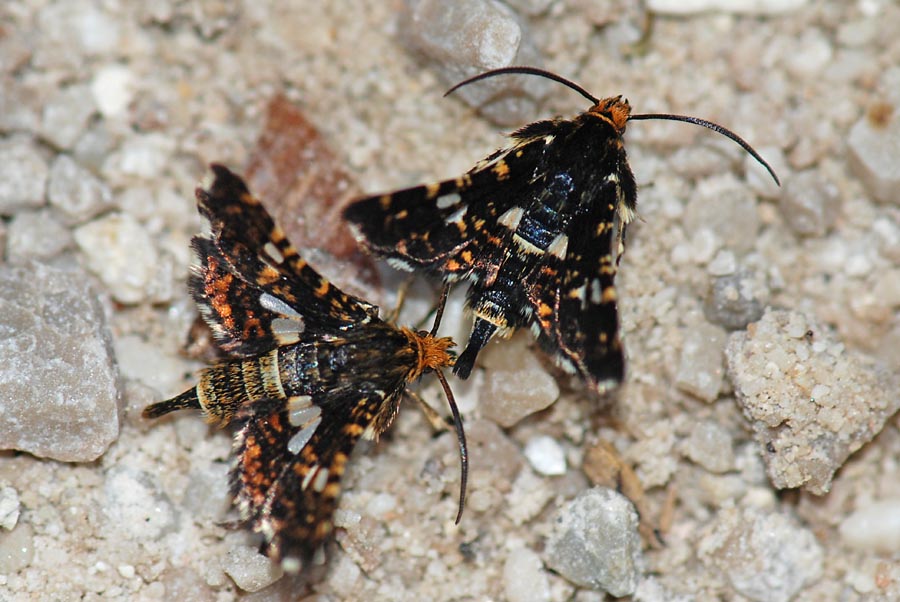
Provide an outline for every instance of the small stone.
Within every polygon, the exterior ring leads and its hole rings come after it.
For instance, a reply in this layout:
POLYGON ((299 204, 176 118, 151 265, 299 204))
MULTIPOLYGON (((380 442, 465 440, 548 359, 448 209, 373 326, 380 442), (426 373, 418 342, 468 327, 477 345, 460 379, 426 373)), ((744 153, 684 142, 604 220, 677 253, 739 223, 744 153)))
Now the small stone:
POLYGON ((793 232, 800 236, 821 237, 833 226, 840 212, 840 197, 836 186, 823 180, 821 174, 816 171, 808 171, 793 175, 785 184, 779 207, 782 216, 793 232))
POLYGON ((507 496, 507 502, 504 506, 504 512, 514 524, 521 525, 537 517, 556 492, 548 486, 548 481, 536 475, 534 471, 527 469, 522 469, 516 478, 507 496))
POLYGON ((88 284, 88 275, 78 270, 64 271, 34 262, 24 266, 0 269, 0 397, 3 401, 3 419, 0 423, 0 449, 18 449, 39 456, 70 462, 91 461, 99 457, 118 436, 118 380, 105 313, 94 290, 88 284))
POLYGON ((37 66, 48 68, 80 68, 85 56, 97 56, 113 53, 120 42, 120 33, 118 21, 98 8, 94 3, 87 0, 73 0, 61 3, 51 3, 43 6, 37 15, 36 33, 40 36, 42 43, 37 45, 33 62, 37 66))
POLYGON ((158 254, 151 238, 143 226, 128 214, 116 213, 104 216, 75 229, 75 240, 86 257, 88 268, 98 276, 108 288, 117 301, 128 304, 140 302, 148 296, 148 287, 153 281, 158 260, 158 254))
POLYGON ((731 334, 726 351, 728 370, 738 402, 751 425, 765 461, 770 480, 778 489, 800 487, 820 496, 829 490, 833 475, 849 456, 881 431, 887 419, 900 408, 900 399, 895 394, 898 387, 897 376, 879 369, 864 355, 846 349, 826 328, 810 317, 782 310, 767 310, 764 316, 746 331, 731 334), (800 335, 803 324, 808 328, 800 335))
POLYGON ((538 436, 529 440, 524 449, 524 455, 531 465, 538 473, 549 476, 556 476, 565 474, 566 470, 566 463, 565 452, 556 440, 548 436, 538 436))
POLYGON ((724 378, 723 356, 727 338, 726 332, 721 328, 705 322, 701 322, 687 329, 684 338, 678 371, 676 375, 676 387, 704 401, 711 402, 717 398, 724 378))
POLYGON ((55 91, 43 106, 41 129, 41 136, 58 149, 68 150, 72 148, 87 126, 89 119, 95 111, 96 107, 91 98, 89 89, 83 85, 72 85, 55 91))
POLYGON ((843 541, 850 547, 861 552, 889 555, 896 554, 900 549, 900 499, 894 498, 871 502, 857 509, 843 520, 839 527, 839 532, 843 541))
POLYGON ((686 457, 711 472, 722 473, 735 469, 735 458, 733 450, 733 441, 729 431, 717 423, 709 421, 703 421, 695 424, 688 438, 684 441, 683 450, 686 457))
POLYGON ((258 548, 245 545, 236 545, 229 550, 223 562, 223 569, 239 588, 248 592, 258 592, 281 578, 283 572, 279 565, 275 564, 267 557, 259 553, 258 548))
POLYGON ((730 250, 726 249, 721 249, 714 257, 707 266, 707 272, 713 276, 724 276, 734 274, 737 268, 737 260, 734 253, 730 250))
POLYGON ((69 156, 64 154, 58 156, 51 166, 47 194, 50 204, 58 209, 65 219, 68 225, 80 224, 113 206, 111 191, 103 182, 69 156))
MULTIPOLYGON (((504 4, 493 0, 465 0, 457 2, 443 2, 439 0, 412 0, 404 3, 399 28, 404 43, 418 55, 423 55, 439 73, 446 84, 453 85, 470 76, 492 69, 520 64, 537 64, 537 53, 512 9, 504 4)), ((534 78, 503 77, 462 88, 455 94, 489 118, 500 124, 517 124, 532 118, 541 93, 547 89, 546 83, 534 78)))
POLYGON ((754 509, 741 510, 730 508, 720 512, 713 525, 699 543, 698 555, 703 562, 720 570, 732 585, 741 595, 758 602, 789 602, 804 586, 815 582, 823 573, 823 551, 812 532, 802 527, 792 518, 783 514, 770 514, 754 509))
POLYGON ((103 67, 97 71, 91 84, 91 91, 96 105, 105 118, 115 118, 123 116, 132 100, 135 86, 134 75, 128 67, 118 64, 114 64, 103 67))
POLYGON ((508 341, 504 341, 503 345, 491 345, 482 354, 482 363, 485 368, 485 385, 480 397, 491 401, 480 406, 485 417, 504 427, 511 427, 527 416, 544 409, 553 403, 559 396, 559 388, 554 378, 550 375, 533 354, 529 347, 531 340, 529 333, 522 332, 515 335, 508 341))
POLYGON ((675 15, 687 15, 711 11, 715 11, 727 13, 761 15, 786 13, 797 10, 806 4, 808 0, 647 0, 646 9, 657 13, 675 15))
POLYGON ((769 299, 769 291, 764 275, 749 269, 742 269, 732 274, 715 278, 712 281, 710 294, 707 298, 704 307, 704 314, 711 323, 719 325, 728 330, 736 330, 744 328, 761 317, 769 299))
POLYGON ((550 586, 547 575, 543 568, 543 564, 538 554, 527 548, 520 548, 510 552, 506 559, 503 569, 503 583, 507 602, 541 602, 551 600, 550 586))
POLYGON ((14 487, 4 484, 0 485, 0 528, 10 531, 17 525, 20 512, 19 498, 18 493, 14 487))
POLYGON ((818 28, 811 27, 805 29, 796 43, 796 50, 785 57, 785 66, 789 74, 799 79, 806 79, 814 76, 830 63, 833 55, 833 49, 829 38, 818 28))
POLYGON ((117 465, 107 473, 104 486, 105 500, 104 511, 108 520, 115 524, 117 530, 138 541, 157 540, 175 527, 176 517, 171 504, 154 475, 127 465, 117 465))
POLYGON ((616 597, 631 595, 635 590, 642 562, 641 543, 638 533, 638 517, 630 500, 610 489, 595 487, 584 492, 563 507, 556 518, 555 528, 548 541, 545 556, 547 565, 577 585, 605 591, 616 597))
POLYGON ((30 524, 23 522, 9 533, 0 536, 0 575, 13 575, 31 564, 34 554, 34 533, 30 524))
POLYGON ((514 9, 519 12, 529 16, 537 16, 545 13, 553 2, 553 0, 506 0, 506 3, 514 9))
POLYGON ((7 231, 6 250, 7 260, 11 263, 22 263, 30 259, 51 259, 74 244, 73 234, 57 218, 55 213, 47 210, 38 211, 24 211, 17 213, 9 223, 7 231))
POLYGON ((751 251, 758 241, 758 232, 760 225, 756 199, 743 183, 730 174, 707 178, 699 182, 696 195, 692 197, 685 208, 683 222, 689 224, 694 232, 708 231, 714 234, 717 240, 705 259, 696 263, 706 263, 711 260, 719 246, 725 245, 734 252, 741 254, 751 251))
POLYGON ((24 136, 16 136, 9 138, 0 138, 0 215, 10 215, 23 208, 43 206, 47 179, 49 171, 47 164, 34 141, 24 136))
POLYGON ((118 150, 114 152, 105 160, 101 171, 108 181, 125 186, 133 184, 135 179, 149 181, 157 180, 160 174, 164 172, 176 147, 173 139, 160 133, 152 133, 134 135, 125 140, 118 150))
POLYGON ((878 201, 900 205, 900 138, 900 118, 896 109, 891 106, 879 106, 870 110, 868 115, 859 121, 851 128, 847 141, 851 168, 862 181, 868 192, 878 201))

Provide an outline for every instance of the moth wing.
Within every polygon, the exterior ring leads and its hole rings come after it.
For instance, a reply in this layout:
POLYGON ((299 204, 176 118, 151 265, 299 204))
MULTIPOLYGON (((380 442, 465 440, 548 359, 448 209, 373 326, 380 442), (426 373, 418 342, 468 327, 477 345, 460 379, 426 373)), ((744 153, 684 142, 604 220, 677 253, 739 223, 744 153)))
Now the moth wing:
POLYGON ((344 217, 351 225, 360 243, 395 267, 411 271, 421 269, 453 281, 472 275, 480 277, 486 272, 491 272, 501 261, 509 233, 501 222, 507 211, 514 208, 529 183, 530 173, 518 173, 538 160, 544 144, 540 138, 515 139, 515 143, 490 155, 461 177, 432 184, 419 186, 357 200, 345 209, 344 217))
POLYGON ((532 274, 526 286, 533 311, 533 323, 539 343, 564 368, 577 373, 597 392, 601 394, 617 386, 624 379, 624 361, 622 344, 619 338, 617 303, 614 283, 616 263, 612 247, 619 225, 616 211, 618 194, 614 182, 606 182, 584 214, 571 221, 567 230, 568 246, 564 260, 551 256, 532 274))
POLYGON ((377 307, 344 293, 315 271, 298 253, 259 201, 253 197, 242 179, 221 165, 212 165, 214 179, 208 187, 196 189, 199 211, 210 221, 212 233, 209 239, 218 254, 201 256, 201 264, 206 261, 206 275, 202 264, 200 270, 202 276, 214 279, 228 273, 248 285, 240 288, 242 302, 252 295, 251 290, 265 296, 261 302, 251 303, 282 317, 292 318, 301 313, 307 328, 320 326, 338 328, 366 321, 377 315, 377 307), (215 272, 208 272, 209 258, 216 256, 215 272))
POLYGON ((295 570, 309 562, 333 533, 333 515, 338 502, 345 465, 360 437, 375 433, 386 413, 395 413, 402 388, 386 393, 370 386, 362 389, 342 388, 316 396, 256 402, 237 418, 239 429, 235 438, 235 463, 231 472, 231 489, 242 518, 265 537, 261 550, 288 570, 295 570))

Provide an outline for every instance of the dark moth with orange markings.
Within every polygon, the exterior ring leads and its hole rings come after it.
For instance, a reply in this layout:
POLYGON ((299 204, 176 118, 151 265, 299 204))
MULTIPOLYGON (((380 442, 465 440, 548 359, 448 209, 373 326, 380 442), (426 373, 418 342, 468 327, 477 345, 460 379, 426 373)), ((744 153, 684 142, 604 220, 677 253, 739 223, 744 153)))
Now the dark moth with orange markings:
POLYGON ((531 123, 512 134, 512 144, 493 153, 458 178, 360 199, 344 211, 360 243, 395 267, 408 270, 421 270, 448 283, 468 282, 467 301, 475 320, 467 346, 453 368, 459 377, 468 378, 480 350, 494 335, 506 336, 518 327, 530 326, 540 346, 565 370, 578 374, 593 391, 602 394, 622 382, 625 365, 618 327, 617 296, 614 282, 619 258, 624 250, 626 226, 636 217, 636 184, 626 156, 623 136, 628 120, 661 119, 685 121, 713 129, 737 142, 775 177, 770 168, 749 145, 728 129, 698 118, 664 114, 633 114, 627 101, 619 97, 597 99, 578 86, 554 74, 530 67, 511 67, 480 74, 451 89, 494 75, 519 73, 547 77, 573 88, 594 104, 588 110, 572 119, 555 119, 531 123))
MULTIPOLYGON (((217 342, 232 358, 203 370, 199 384, 178 396, 146 407, 142 415, 151 419, 178 409, 198 408, 211 423, 235 426, 234 462, 230 475, 231 491, 243 521, 265 537, 261 550, 291 572, 309 563, 333 532, 332 518, 341 488, 340 481, 353 448, 360 438, 376 438, 391 425, 408 383, 433 370, 447 393, 459 435, 465 483, 466 455, 461 421, 441 370, 454 364, 453 340, 392 325, 378 318, 378 308, 340 291, 309 266, 294 249, 257 199, 250 194, 243 180, 224 167, 213 164, 214 179, 210 186, 196 191, 200 211, 211 223, 211 236, 192 239, 199 262, 190 278, 189 288, 217 342)), ((460 513, 465 495, 461 488, 460 513)))

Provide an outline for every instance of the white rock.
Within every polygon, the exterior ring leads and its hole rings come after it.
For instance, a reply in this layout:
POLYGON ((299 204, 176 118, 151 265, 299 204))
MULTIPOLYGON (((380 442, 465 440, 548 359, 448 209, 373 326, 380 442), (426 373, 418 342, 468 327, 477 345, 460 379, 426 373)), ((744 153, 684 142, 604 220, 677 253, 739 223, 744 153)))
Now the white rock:
POLYGON ((21 208, 32 207, 39 207, 44 204, 44 197, 49 169, 47 164, 35 143, 26 136, 15 136, 10 138, 0 138, 0 215, 10 215, 21 208))
POLYGON ((564 475, 566 471, 566 460, 564 450, 554 438, 542 435, 530 439, 527 443, 524 450, 524 454, 535 471, 541 474, 552 476, 564 475))
POLYGON ((158 260, 158 254, 151 238, 144 228, 130 215, 122 213, 113 213, 86 224, 75 231, 75 241, 86 256, 88 268, 97 275, 110 290, 115 298, 122 303, 138 303, 148 296, 148 286, 153 280, 158 260))
POLYGON ((678 371, 676 375, 676 387, 704 401, 711 402, 717 398, 724 379, 724 367, 723 363, 727 334, 722 328, 706 322, 702 322, 686 329, 678 371))
POLYGON ((0 527, 8 531, 12 530, 16 525, 20 514, 18 493, 15 488, 4 484, 0 488, 0 527))
POLYGON ((546 572, 543 569, 543 564, 539 556, 532 550, 525 548, 520 548, 510 552, 506 559, 503 569, 503 577, 504 589, 508 602, 542 602, 551 600, 550 588, 546 572))
POLYGON ((900 552, 900 499, 895 498, 875 501, 856 509, 853 513, 844 519, 839 527, 839 532, 844 542, 852 548, 868 553, 891 555, 900 552))
POLYGON ((807 3, 807 0, 647 0, 646 5, 647 10, 664 14, 684 15, 710 11, 716 11, 740 14, 777 14, 797 10, 807 3))
POLYGON ((104 116, 108 118, 114 118, 122 116, 126 111, 133 98, 135 85, 133 72, 127 67, 120 64, 112 64, 101 68, 97 71, 91 83, 91 91, 96 105, 104 116))
POLYGON ((265 556, 259 553, 257 548, 245 545, 236 545, 230 549, 223 563, 223 569, 239 588, 248 592, 257 592, 277 581, 283 574, 282 569, 265 556))

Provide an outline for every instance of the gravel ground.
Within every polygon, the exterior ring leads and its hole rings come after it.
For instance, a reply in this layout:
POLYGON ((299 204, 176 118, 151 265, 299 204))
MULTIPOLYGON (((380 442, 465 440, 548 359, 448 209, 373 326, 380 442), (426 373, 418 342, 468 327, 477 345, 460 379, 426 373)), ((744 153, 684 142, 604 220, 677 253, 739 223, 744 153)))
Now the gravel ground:
MULTIPOLYGON (((0 519, 0 600, 571 600, 591 602, 615 595, 641 600, 900 600, 900 434, 895 413, 900 403, 900 118, 900 5, 886 0, 647 1, 656 18, 624 1, 546 0, 362 3, 166 1, 144 5, 107 0, 25 1, 0 5, 0 408, 0 519), (189 387, 203 362, 185 349, 197 313, 185 290, 190 237, 202 228, 192 191, 211 160, 264 173, 268 160, 260 132, 289 141, 296 130, 273 126, 273 98, 297 110, 318 150, 304 170, 329 183, 309 204, 456 176, 502 143, 502 133, 539 118, 583 112, 586 102, 564 87, 531 80, 495 84, 525 94, 474 110, 479 95, 441 98, 448 85, 484 68, 533 63, 572 78, 599 97, 624 94, 637 112, 679 112, 718 121, 745 137, 777 169, 782 187, 730 141, 700 128, 667 122, 632 122, 625 139, 639 187, 639 211, 617 281, 629 376, 623 387, 600 403, 552 366, 524 333, 488 348, 470 382, 451 381, 466 420, 471 458, 468 507, 459 527, 454 524, 459 465, 453 433, 433 433, 422 413, 408 407, 382 442, 360 450, 347 472, 337 537, 326 565, 289 577, 256 553, 256 538, 232 527, 226 482, 231 437, 188 413, 151 424, 139 418, 141 407, 189 387)), ((336 222, 310 217, 298 246, 337 281, 390 308, 397 276, 352 253, 336 222)), ((456 297, 446 313, 444 332, 464 341, 469 324, 456 297)), ((402 320, 413 321, 428 309, 430 289, 415 285, 402 320)), ((426 379, 421 390, 428 403, 443 409, 438 385, 426 379)), ((287 221, 294 209, 272 210, 287 221)))

